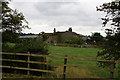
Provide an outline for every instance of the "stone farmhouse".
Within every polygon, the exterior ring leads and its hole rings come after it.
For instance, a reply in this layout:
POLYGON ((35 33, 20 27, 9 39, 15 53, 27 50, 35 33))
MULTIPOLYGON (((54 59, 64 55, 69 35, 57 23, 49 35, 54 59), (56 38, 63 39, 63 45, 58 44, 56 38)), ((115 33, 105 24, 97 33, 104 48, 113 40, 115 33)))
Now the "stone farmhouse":
POLYGON ((48 44, 51 44, 64 43, 64 41, 69 39, 73 37, 80 37, 84 40, 86 40, 87 37, 80 34, 78 34, 72 31, 72 28, 70 28, 66 31, 62 32, 58 31, 56 31, 55 27, 53 33, 44 33, 41 35, 45 38, 45 42, 48 44))
POLYGON ((61 31, 56 31, 55 27, 53 33, 42 33, 42 34, 38 36, 39 35, 30 35, 20 36, 18 37, 22 39, 23 37, 24 39, 27 38, 34 38, 39 40, 40 39, 44 41, 46 42, 44 43, 50 44, 54 44, 55 45, 59 43, 64 43, 66 39, 67 40, 68 40, 72 38, 73 37, 81 37, 85 42, 88 37, 80 34, 76 34, 78 33, 72 31, 72 28, 70 28, 66 31, 60 32, 61 31))

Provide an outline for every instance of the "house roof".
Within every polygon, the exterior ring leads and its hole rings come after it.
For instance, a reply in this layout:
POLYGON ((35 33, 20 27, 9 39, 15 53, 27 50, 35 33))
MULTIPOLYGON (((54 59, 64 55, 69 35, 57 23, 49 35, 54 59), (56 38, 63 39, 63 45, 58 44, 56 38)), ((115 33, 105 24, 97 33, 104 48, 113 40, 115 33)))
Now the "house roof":
MULTIPOLYGON (((70 31, 65 31, 61 32, 57 31, 59 32, 51 33, 44 33, 45 36, 51 36, 55 34, 59 34, 68 32, 70 31)), ((83 36, 85 35, 74 33, 76 32, 71 32, 74 34, 79 36, 83 36)))
POLYGON ((19 36, 19 38, 36 38, 41 36, 31 36, 27 35, 29 36, 19 36))
POLYGON ((45 33, 43 34, 50 35, 54 33, 52 33, 45 33))

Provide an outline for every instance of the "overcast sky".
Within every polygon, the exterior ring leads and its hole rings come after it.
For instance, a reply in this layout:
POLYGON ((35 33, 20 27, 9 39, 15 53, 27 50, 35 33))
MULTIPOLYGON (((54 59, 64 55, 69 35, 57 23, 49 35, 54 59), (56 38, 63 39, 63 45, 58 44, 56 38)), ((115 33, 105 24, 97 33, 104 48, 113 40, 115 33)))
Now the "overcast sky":
POLYGON ((97 12, 96 10, 96 6, 98 6, 106 2, 110 2, 112 0, 12 0, 12 2, 10 2, 10 7, 14 8, 12 9, 16 9, 20 12, 22 12, 29 23, 29 27, 31 27, 31 29, 27 29, 23 30, 23 32, 30 33, 39 33, 43 31, 46 32, 53 32, 53 30, 55 27, 57 31, 64 31, 68 30, 69 27, 72 27, 73 31, 80 34, 87 35, 91 35, 92 32, 101 32, 102 35, 105 35, 104 32, 102 25, 101 17, 104 17, 104 14, 101 12, 97 12))

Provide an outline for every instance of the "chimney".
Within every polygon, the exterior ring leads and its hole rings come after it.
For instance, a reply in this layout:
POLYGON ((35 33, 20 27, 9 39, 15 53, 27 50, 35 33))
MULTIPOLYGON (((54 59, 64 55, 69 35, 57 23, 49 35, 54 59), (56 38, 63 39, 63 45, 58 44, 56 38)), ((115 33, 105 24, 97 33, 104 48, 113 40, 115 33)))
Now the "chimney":
POLYGON ((72 32, 72 28, 71 27, 67 30, 71 32, 72 32))
POLYGON ((54 28, 54 33, 56 33, 56 28, 54 28))

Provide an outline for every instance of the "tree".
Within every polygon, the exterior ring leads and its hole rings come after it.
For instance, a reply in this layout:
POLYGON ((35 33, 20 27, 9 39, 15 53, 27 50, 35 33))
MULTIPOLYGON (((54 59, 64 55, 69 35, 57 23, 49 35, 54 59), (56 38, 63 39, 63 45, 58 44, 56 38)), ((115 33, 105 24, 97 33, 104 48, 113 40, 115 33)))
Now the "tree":
POLYGON ((111 28, 105 30, 108 32, 109 30, 110 34, 114 34, 120 32, 120 0, 119 2, 115 1, 107 3, 106 3, 105 3, 99 7, 97 7, 97 11, 102 11, 106 13, 106 16, 104 18, 100 18, 103 20, 103 26, 107 26, 107 24, 111 24, 111 26, 109 25, 111 28))
POLYGON ((22 31, 23 28, 28 28, 27 23, 28 25, 28 23, 22 13, 21 13, 16 10, 11 9, 8 5, 8 2, 2 2, 2 29, 1 27, 2 31, 4 31, 9 30, 13 32, 18 32, 22 31), (26 24, 23 24, 24 23, 26 24))
POLYGON ((90 38, 90 40, 96 44, 98 44, 102 42, 103 41, 103 37, 100 33, 96 32, 95 33, 94 32, 90 38))
POLYGON ((3 32, 2 33, 3 37, 2 35, 2 42, 5 43, 7 42, 14 43, 19 41, 19 35, 17 33, 7 30, 3 32))
MULTIPOLYGON (((120 60, 120 1, 116 2, 118 1, 111 1, 113 2, 105 3, 99 7, 97 7, 97 11, 102 11, 106 13, 106 16, 104 18, 100 18, 103 20, 103 26, 107 26, 110 28, 107 28, 105 32, 106 32, 107 36, 105 41, 104 43, 103 50, 100 52, 98 52, 97 56, 103 59, 108 60, 114 60, 112 61, 120 60)), ((103 67, 107 66, 107 67, 111 65, 112 64, 105 63, 105 62, 103 63, 99 63, 99 66, 103 67)), ((113 68, 115 68, 115 63, 114 66, 113 68)))
POLYGON ((42 38, 43 41, 47 40, 48 38, 45 34, 45 32, 41 32, 40 34, 42 38))
POLYGON ((21 13, 16 10, 11 9, 8 5, 10 3, 6 2, 2 2, 2 14, 1 12, 2 19, 2 27, 0 27, 0 30, 3 32, 2 37, 3 35, 3 40, 7 40, 7 43, 9 39, 10 41, 15 42, 13 41, 12 40, 14 39, 11 40, 11 38, 13 38, 15 39, 19 37, 15 34, 20 32, 23 31, 21 30, 25 28, 29 28, 27 25, 28 23, 22 13, 21 13), (10 32, 10 34, 14 34, 13 35, 9 35, 10 32), (15 35, 17 36, 12 36, 15 35), (8 38, 8 34, 9 36, 8 38))

